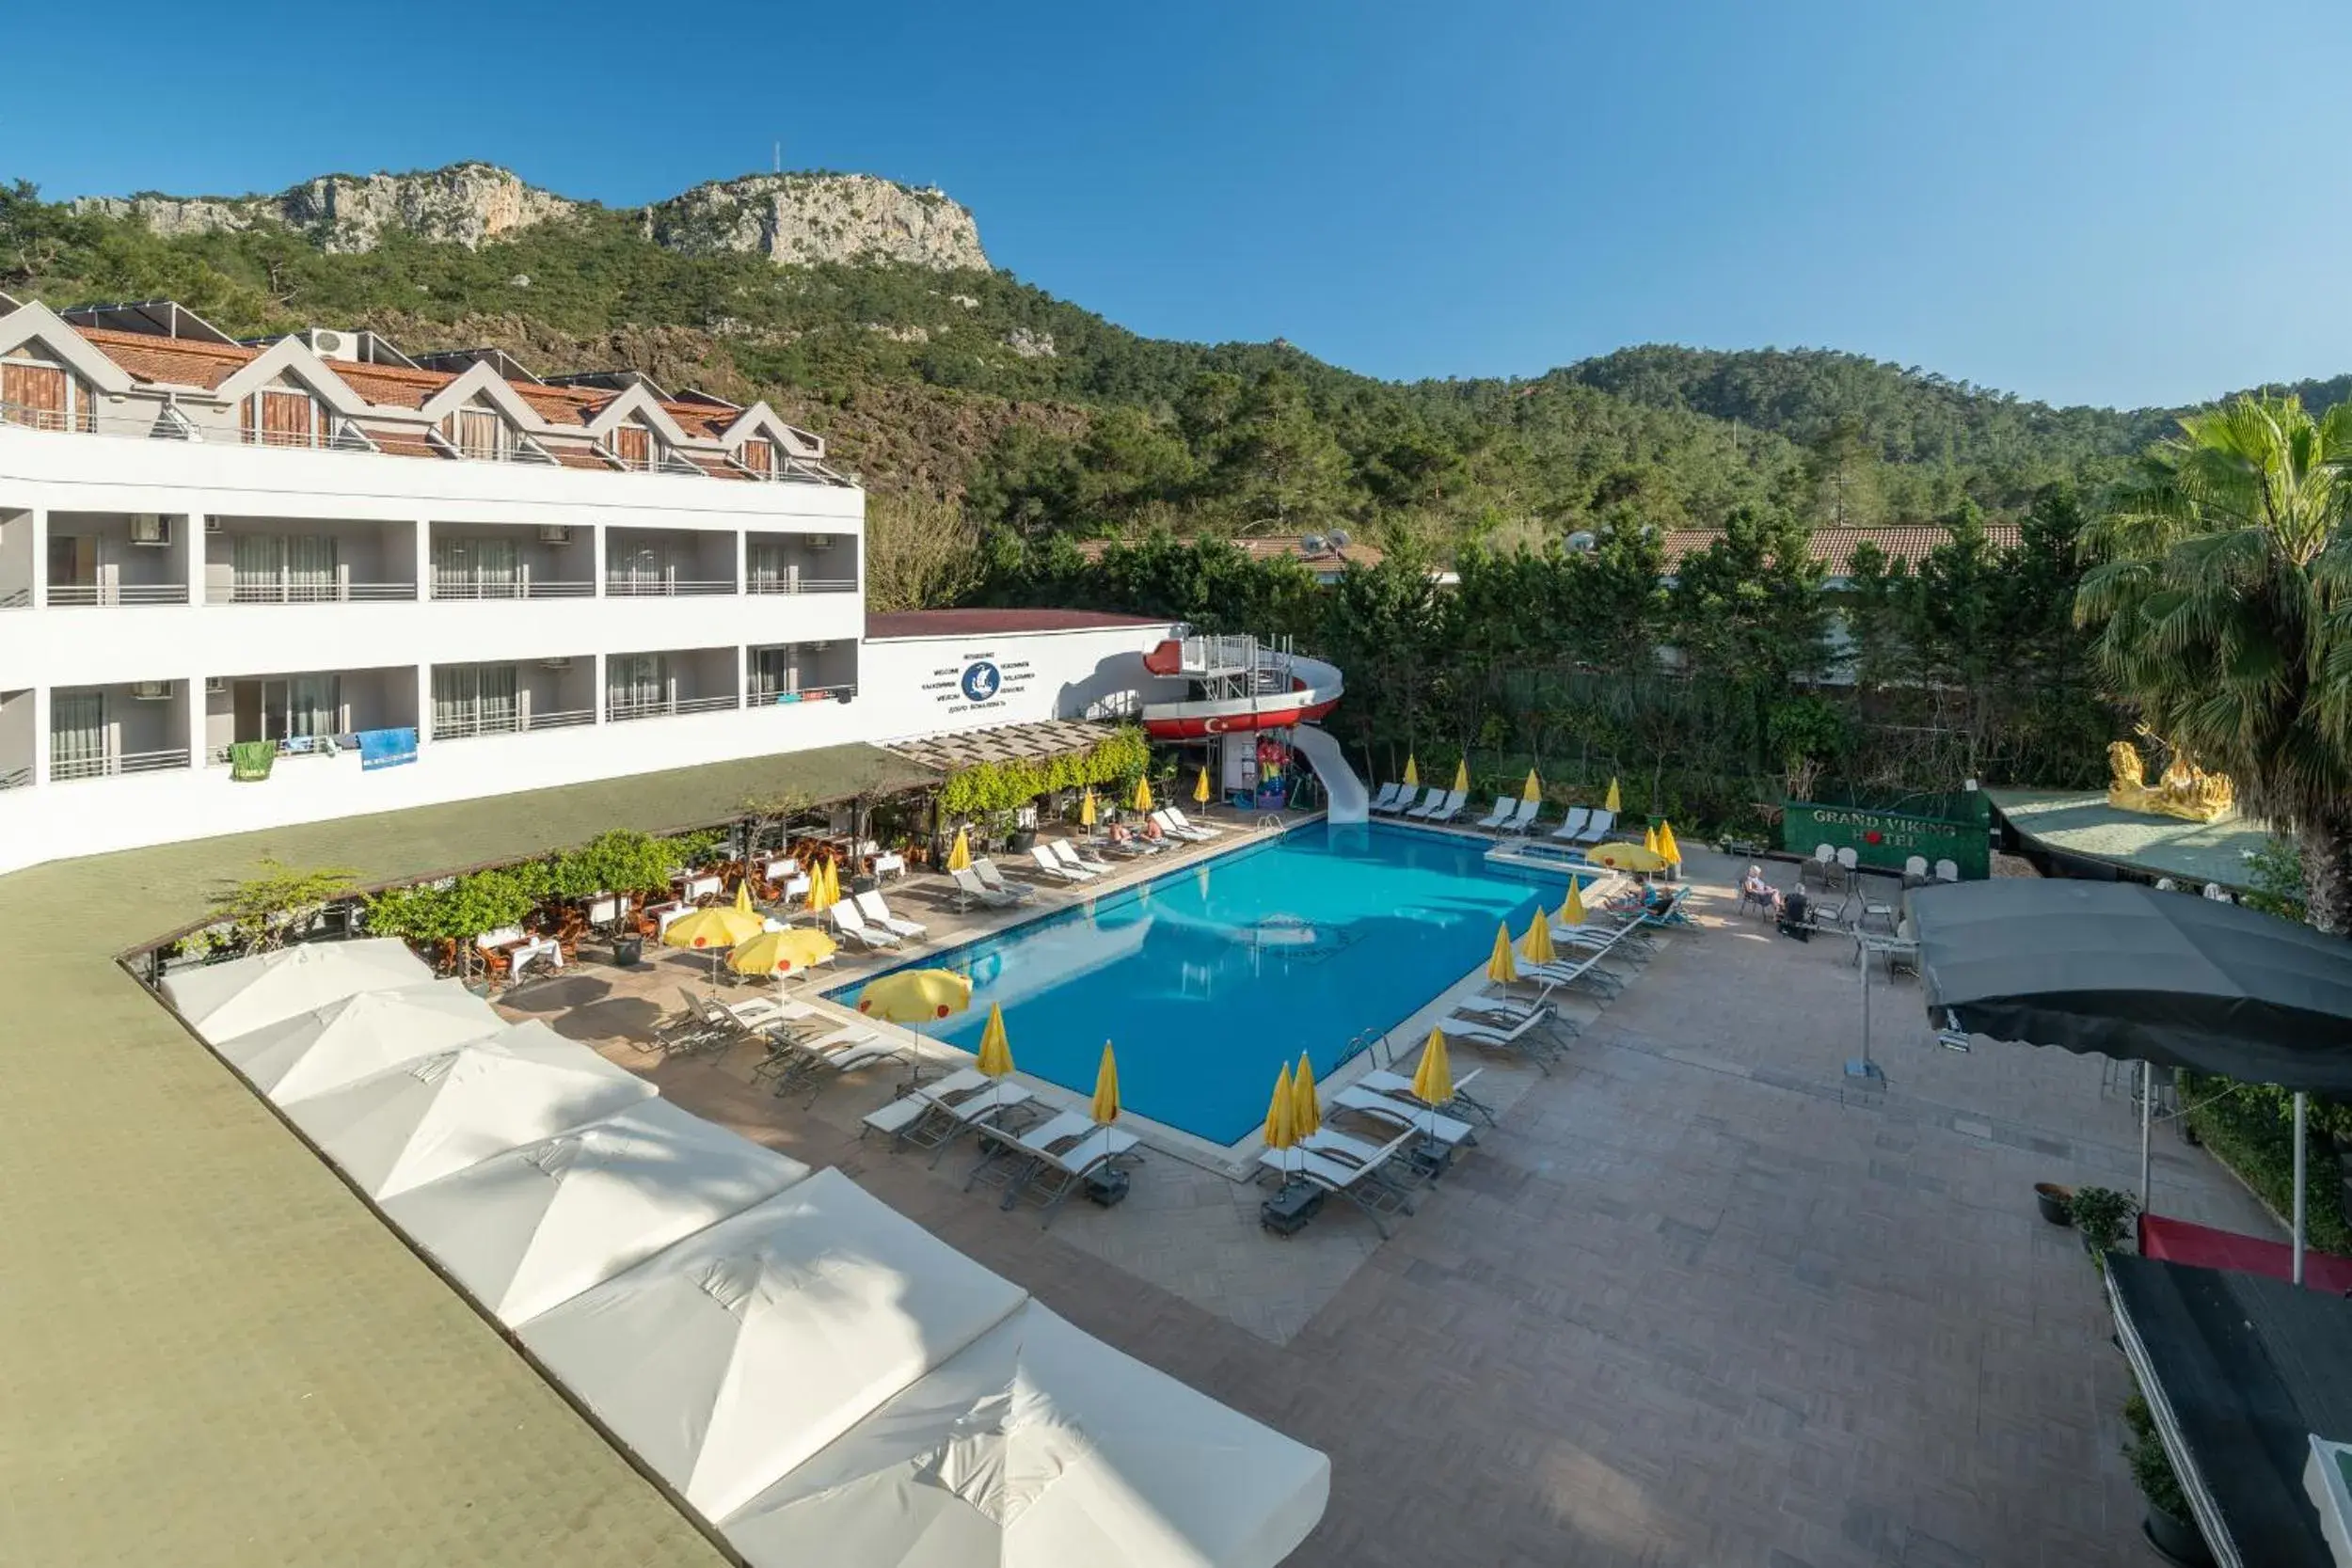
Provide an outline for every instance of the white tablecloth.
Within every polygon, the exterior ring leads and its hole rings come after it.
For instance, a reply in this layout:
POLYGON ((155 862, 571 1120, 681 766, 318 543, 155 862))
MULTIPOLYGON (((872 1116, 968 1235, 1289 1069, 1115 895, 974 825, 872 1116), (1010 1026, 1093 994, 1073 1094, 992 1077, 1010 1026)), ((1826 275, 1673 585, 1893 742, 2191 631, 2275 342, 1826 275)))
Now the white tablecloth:
POLYGON ((525 941, 505 949, 510 958, 510 976, 519 978, 527 965, 544 957, 551 969, 560 970, 563 966, 563 957, 559 943, 552 939, 541 938, 525 941))

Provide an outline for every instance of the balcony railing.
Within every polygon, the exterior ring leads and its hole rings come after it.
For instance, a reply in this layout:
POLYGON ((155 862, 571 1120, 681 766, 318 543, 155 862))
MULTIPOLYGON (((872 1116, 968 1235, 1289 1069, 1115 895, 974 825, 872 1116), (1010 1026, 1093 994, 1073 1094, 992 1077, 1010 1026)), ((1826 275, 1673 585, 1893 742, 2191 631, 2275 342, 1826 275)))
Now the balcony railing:
POLYGON ((854 578, 819 578, 802 577, 796 578, 754 578, 747 590, 750 594, 762 595, 854 592, 857 585, 854 578))
MULTIPOLYGON (((358 752, 354 747, 335 745, 329 736, 279 738, 277 742, 278 762, 312 758, 358 757, 358 752)), ((231 745, 210 747, 206 752, 207 766, 226 766, 231 761, 231 745)))
POLYGON ((607 597, 652 597, 732 595, 738 592, 734 580, 691 580, 672 578, 645 578, 607 575, 605 592, 607 597))
POLYGON ((33 768, 29 765, 0 771, 0 792, 29 786, 33 782, 33 768))
POLYGON ((160 605, 183 605, 189 601, 186 583, 156 584, 52 584, 47 588, 46 602, 53 607, 72 607, 160 605))
POLYGON ((476 719, 461 718, 445 722, 435 721, 430 737, 435 741, 456 740, 491 736, 529 733, 593 724, 596 721, 595 710, 562 710, 548 713, 511 714, 476 719))
POLYGON ((0 610, 30 608, 32 600, 30 588, 18 588, 11 590, 0 591, 0 610))
POLYGON ((795 692, 754 685, 749 705, 758 707, 845 700, 854 696, 856 688, 853 682, 828 686, 803 686, 795 692))
POLYGON ((90 432, 93 428, 93 413, 87 407, 71 416, 59 410, 10 402, 0 402, 0 423, 23 428, 58 432, 90 432))
POLYGON ((308 584, 283 583, 243 583, 225 589, 208 590, 206 604, 284 604, 413 601, 417 595, 415 583, 353 583, 308 584))
POLYGON ((607 720, 615 722, 736 709, 741 705, 739 698, 733 694, 708 697, 666 699, 644 701, 607 697, 607 720))
POLYGON ((506 582, 488 582, 455 580, 437 580, 432 584, 430 595, 433 600, 501 600, 594 597, 595 583, 588 580, 552 580, 534 578, 522 578, 506 582))
POLYGON ((89 758, 53 759, 50 766, 51 782, 58 782, 183 768, 188 768, 190 753, 186 747, 148 752, 119 753, 89 758))

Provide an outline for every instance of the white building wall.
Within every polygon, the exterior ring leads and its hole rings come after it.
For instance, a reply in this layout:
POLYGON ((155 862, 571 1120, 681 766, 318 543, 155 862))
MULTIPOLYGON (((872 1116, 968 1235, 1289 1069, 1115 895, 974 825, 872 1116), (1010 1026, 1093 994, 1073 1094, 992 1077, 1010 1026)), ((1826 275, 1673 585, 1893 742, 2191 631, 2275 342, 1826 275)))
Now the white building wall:
POLYGON ((702 535, 695 556, 723 577, 741 560, 747 533, 834 536, 823 569, 862 582, 864 494, 848 486, 755 483, 22 431, 0 425, 0 576, 40 578, 45 520, 54 514, 165 514, 184 531, 170 554, 188 578, 191 603, 58 608, 0 599, 0 693, 11 693, 0 730, 7 754, 34 764, 32 784, 0 790, 0 872, 48 860, 859 741, 875 741, 1052 718, 1116 717, 1183 689, 1144 672, 1141 656, 1174 629, 1165 625, 864 641, 863 591, 723 594, 507 600, 431 599, 428 544, 433 527, 568 525, 599 580, 613 529, 652 529, 702 535), (226 742, 235 720, 223 681, 334 670, 345 675, 344 701, 427 729, 433 665, 511 661, 520 665, 532 707, 594 705, 600 721, 576 727, 420 743, 415 763, 364 770, 358 755, 279 756, 266 783, 236 783, 217 765, 59 782, 46 780, 48 693, 56 689, 159 680, 182 683, 176 700, 152 709, 160 742, 202 752, 226 742), (417 585, 417 597, 386 603, 205 604, 205 517, 345 529, 414 556, 378 568, 417 585), (807 661, 828 685, 847 672, 851 697, 604 722, 603 655, 655 649, 692 661, 703 685, 740 688, 754 646, 830 643, 807 661), (963 683, 977 664, 997 673, 991 695, 975 702, 963 683), (575 661, 560 679, 536 662, 559 656, 575 661))

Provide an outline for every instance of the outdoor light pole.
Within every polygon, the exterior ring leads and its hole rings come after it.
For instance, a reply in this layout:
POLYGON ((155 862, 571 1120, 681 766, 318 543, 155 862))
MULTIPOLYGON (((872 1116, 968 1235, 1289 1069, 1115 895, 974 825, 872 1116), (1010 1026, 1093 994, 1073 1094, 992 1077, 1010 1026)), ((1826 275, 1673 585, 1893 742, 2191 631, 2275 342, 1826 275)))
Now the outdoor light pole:
POLYGON ((2306 1171, 2306 1121, 2307 1093, 2298 1089, 2294 1097, 2293 1242, 2292 1282, 2299 1288, 2304 1282, 2305 1264, 2306 1204, 2305 1192, 2306 1171))
POLYGON ((1870 1057, 1869 955, 1867 945, 1857 933, 1857 962, 1861 972, 1862 1031, 1860 1056, 1844 1065, 1847 1077, 1867 1080, 1883 1078, 1882 1073, 1870 1057))

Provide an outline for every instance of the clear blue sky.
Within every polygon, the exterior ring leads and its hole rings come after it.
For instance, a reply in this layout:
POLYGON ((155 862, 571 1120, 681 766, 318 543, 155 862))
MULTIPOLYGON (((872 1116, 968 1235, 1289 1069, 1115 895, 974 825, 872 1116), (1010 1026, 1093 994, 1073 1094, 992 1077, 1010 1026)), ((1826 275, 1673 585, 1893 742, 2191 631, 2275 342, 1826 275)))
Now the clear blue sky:
POLYGON ((418 167, 485 157, 564 194, 631 204, 766 165, 780 137, 787 166, 860 170, 940 185, 975 210, 991 257, 1039 285, 1144 333, 1198 340, 1285 338, 1327 359, 1383 377, 1529 373, 1633 342, 1839 347, 2057 402, 2172 404, 2258 382, 2352 371, 2352 314, 2338 304, 2352 214, 2339 172, 2352 120, 2342 4, 1986 0, 1968 4, 1542 3, 1067 5, 614 6, 584 0, 563 8, 465 8, 437 26, 396 9, 255 4, 204 14, 133 2, 20 59, 0 114, 0 175, 35 179, 49 194, 276 190, 318 171, 418 167))

